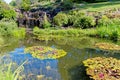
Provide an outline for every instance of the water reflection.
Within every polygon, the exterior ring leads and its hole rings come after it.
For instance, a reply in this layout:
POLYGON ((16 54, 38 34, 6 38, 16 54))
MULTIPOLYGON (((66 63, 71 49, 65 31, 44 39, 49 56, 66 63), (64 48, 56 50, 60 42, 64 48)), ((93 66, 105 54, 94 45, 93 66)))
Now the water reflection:
MULTIPOLYGON (((23 65, 25 66, 25 70, 23 74, 23 75, 27 75, 26 76, 25 80, 42 80, 42 79, 39 78, 43 78, 43 80, 85 80, 90 80, 86 74, 85 72, 85 68, 82 63, 82 61, 87 59, 89 58, 101 56, 110 57, 114 57, 120 59, 119 54, 119 52, 111 52, 98 49, 93 47, 95 43, 100 42, 105 42, 105 41, 92 38, 83 38, 79 37, 81 38, 65 38, 60 40, 56 40, 48 41, 47 42, 43 40, 41 41, 32 40, 29 44, 25 41, 23 45, 28 46, 26 47, 33 46, 47 46, 59 49, 62 49, 66 51, 67 53, 67 55, 63 57, 56 60, 40 60, 36 58, 34 58, 29 54, 24 54, 24 47, 18 48, 17 49, 15 45, 17 44, 15 43, 10 46, 9 45, 10 49, 14 46, 15 49, 14 51, 10 52, 9 57, 12 61, 17 63, 19 64, 25 61, 26 60, 28 60, 27 64, 23 65), (40 79, 37 79, 38 78, 40 79)), ((9 52, 8 48, 4 48, 4 50, 8 50, 9 52)), ((5 56, 4 59, 5 61, 5 56)), ((106 42, 108 42, 107 40, 106 42)))
POLYGON ((58 60, 52 59, 46 60, 42 60, 35 58, 34 58, 29 54, 24 54, 24 47, 20 47, 22 48, 16 48, 14 51, 10 52, 10 54, 3 57, 4 60, 6 60, 6 58, 10 58, 12 61, 13 62, 17 63, 19 65, 25 61, 25 60, 29 60, 28 61, 24 66, 24 73, 21 75, 25 77, 25 80, 34 80, 32 79, 37 80, 61 80, 60 73, 59 75, 58 68, 58 60))

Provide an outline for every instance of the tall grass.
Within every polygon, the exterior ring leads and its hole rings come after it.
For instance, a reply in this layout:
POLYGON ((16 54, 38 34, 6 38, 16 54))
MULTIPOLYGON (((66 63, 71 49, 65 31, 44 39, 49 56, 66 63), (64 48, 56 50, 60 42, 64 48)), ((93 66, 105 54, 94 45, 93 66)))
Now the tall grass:
POLYGON ((0 37, 0 47, 4 42, 4 41, 2 37, 0 37))
POLYGON ((19 77, 21 72, 24 70, 24 66, 23 66, 26 62, 26 61, 22 63, 17 69, 13 71, 12 69, 14 68, 12 67, 14 63, 6 64, 1 64, 0 67, 0 80, 18 80, 19 77))
POLYGON ((46 35, 60 36, 75 36, 76 37, 85 35, 84 34, 84 33, 82 29, 72 29, 74 28, 66 29, 59 29, 55 30, 51 29, 40 29, 36 27, 33 29, 33 34, 37 36, 46 35))
POLYGON ((102 26, 97 28, 97 35, 102 38, 105 38, 113 40, 118 40, 116 39, 120 38, 120 26, 116 25, 113 25, 109 26, 102 26))

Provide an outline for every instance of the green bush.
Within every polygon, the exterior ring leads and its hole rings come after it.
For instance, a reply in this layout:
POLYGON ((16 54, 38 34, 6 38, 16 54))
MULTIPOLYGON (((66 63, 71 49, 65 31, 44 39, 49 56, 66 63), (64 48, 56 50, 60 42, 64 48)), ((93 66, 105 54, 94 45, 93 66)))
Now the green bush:
POLYGON ((13 30, 17 29, 17 23, 16 25, 15 21, 6 19, 2 19, 0 22, 0 35, 11 35, 13 30))
POLYGON ((44 16, 43 25, 44 28, 49 28, 51 25, 48 20, 46 13, 44 16))
POLYGON ((76 11, 70 11, 68 14, 68 21, 69 25, 73 25, 75 21, 79 18, 86 15, 85 14, 85 13, 80 11, 74 10, 76 11))
POLYGON ((95 24, 95 18, 91 16, 81 16, 83 17, 78 17, 77 21, 76 19, 73 25, 74 27, 78 27, 83 29, 93 27, 95 24))
POLYGON ((4 18, 15 19, 16 17, 16 12, 13 10, 4 10, 3 13, 4 18))
POLYGON ((61 4, 62 11, 63 10, 69 10, 73 8, 73 4, 72 1, 68 0, 64 0, 61 4))
POLYGON ((31 3, 30 0, 22 0, 21 7, 23 9, 27 11, 30 10, 31 6, 30 7, 31 3))
POLYGON ((98 26, 108 26, 113 23, 107 16, 102 16, 102 18, 98 20, 98 26))
POLYGON ((0 20, 3 18, 7 18, 12 19, 16 17, 16 13, 13 8, 12 8, 7 4, 4 2, 0 2, 0 20))
POLYGON ((67 24, 68 24, 68 16, 64 13, 58 13, 53 19, 54 22, 56 26, 60 26, 61 27, 67 24))
POLYGON ((25 28, 19 28, 12 31, 12 33, 13 37, 18 38, 23 38, 21 39, 25 38, 26 32, 25 28))
POLYGON ((46 29, 39 29, 37 26, 33 28, 33 34, 36 36, 45 35, 50 32, 46 31, 46 29))

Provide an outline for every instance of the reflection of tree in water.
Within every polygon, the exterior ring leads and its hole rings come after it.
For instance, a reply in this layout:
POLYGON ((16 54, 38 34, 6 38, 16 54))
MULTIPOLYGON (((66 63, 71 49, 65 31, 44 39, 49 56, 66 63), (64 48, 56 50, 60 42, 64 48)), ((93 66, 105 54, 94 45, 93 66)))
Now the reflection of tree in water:
POLYGON ((68 70, 69 74, 71 77, 71 79, 69 80, 92 80, 89 78, 90 77, 86 75, 85 66, 84 68, 83 64, 78 64, 80 65, 77 65, 68 70))
POLYGON ((91 54, 93 53, 90 53, 84 49, 72 48, 70 48, 67 56, 64 57, 60 59, 58 63, 59 71, 63 79, 64 80, 91 80, 86 76, 85 69, 81 63, 82 63, 82 61, 90 57, 95 56, 91 54))
POLYGON ((76 48, 80 48, 91 47, 93 45, 95 45, 93 44, 97 41, 93 39, 88 37, 74 38, 72 37, 68 38, 70 37, 66 37, 59 39, 57 41, 57 39, 53 41, 58 45, 64 45, 64 46, 68 45, 76 48))

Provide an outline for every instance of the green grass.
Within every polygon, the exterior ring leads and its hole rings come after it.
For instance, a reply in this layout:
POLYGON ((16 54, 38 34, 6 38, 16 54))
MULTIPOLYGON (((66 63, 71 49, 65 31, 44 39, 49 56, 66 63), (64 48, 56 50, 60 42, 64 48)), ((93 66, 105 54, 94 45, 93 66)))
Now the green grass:
POLYGON ((111 2, 107 2, 93 3, 87 3, 82 5, 78 4, 75 4, 76 7, 81 10, 90 11, 102 11, 110 9, 119 8, 120 8, 120 1, 113 1, 111 2))
POLYGON ((78 28, 78 29, 71 28, 65 29, 56 29, 58 30, 50 29, 44 29, 34 28, 33 33, 37 38, 37 39, 44 40, 48 39, 48 37, 51 41, 53 37, 54 38, 69 37, 81 37, 85 36, 98 37, 96 38, 100 37, 98 38, 104 38, 112 40, 119 40, 120 38, 120 26, 116 25, 113 25, 109 26, 101 26, 96 28, 82 29, 78 28))
POLYGON ((0 46, 3 46, 1 45, 5 42, 4 41, 2 37, 0 37, 0 46))
POLYGON ((25 70, 24 69, 23 65, 27 62, 26 61, 20 65, 16 70, 12 71, 12 68, 14 63, 6 64, 1 64, 0 67, 0 80, 18 80, 18 79, 20 75, 21 71, 25 70))

